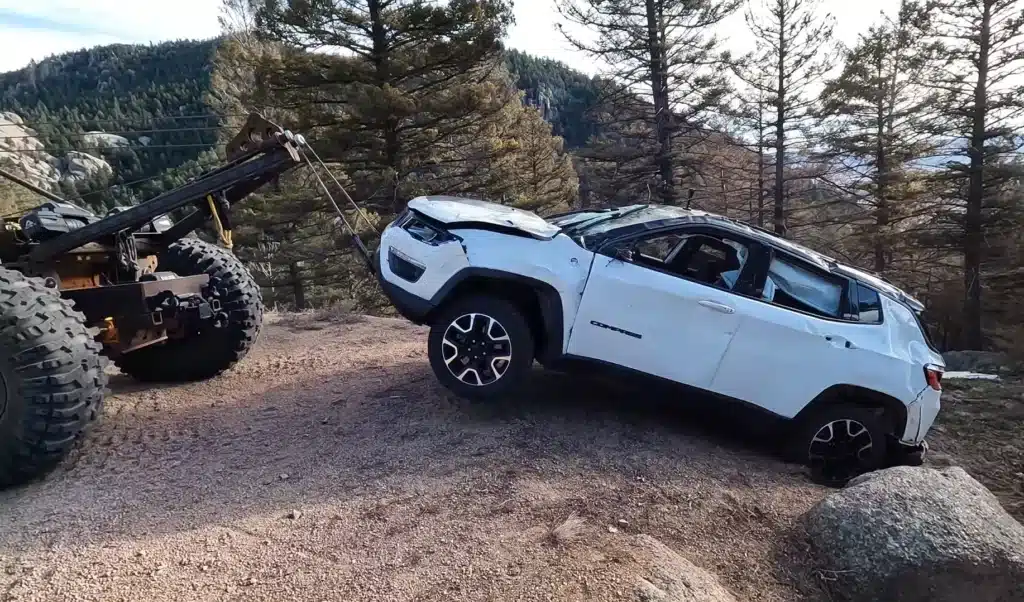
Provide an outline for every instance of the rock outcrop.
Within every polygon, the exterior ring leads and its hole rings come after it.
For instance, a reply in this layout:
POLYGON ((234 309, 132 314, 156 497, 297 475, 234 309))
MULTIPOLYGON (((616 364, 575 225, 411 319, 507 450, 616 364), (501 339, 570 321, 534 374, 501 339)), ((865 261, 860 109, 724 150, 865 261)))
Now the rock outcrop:
POLYGON ((24 178, 31 183, 46 189, 54 189, 61 176, 59 169, 60 161, 45 151, 45 147, 37 137, 37 133, 26 125, 19 115, 9 112, 0 112, 0 166, 24 178))
MULTIPOLYGON (((84 152, 70 150, 65 157, 57 157, 48 152, 35 130, 27 126, 19 115, 9 112, 0 112, 0 166, 24 178, 31 183, 48 190, 58 191, 60 181, 76 183, 101 173, 109 175, 113 173, 112 167, 103 159, 84 152)), ((84 135, 84 147, 127 146, 129 141, 123 137, 97 132, 84 135)))
POLYGON ((82 135, 83 144, 91 148, 94 147, 98 148, 111 147, 120 147, 129 145, 129 139, 117 135, 94 131, 95 132, 87 132, 82 135))
POLYGON ((101 173, 112 174, 112 168, 106 161, 83 152, 71 151, 67 153, 64 163, 62 179, 74 182, 85 180, 97 174, 101 173))
POLYGON ((860 476, 816 505, 802 518, 828 574, 833 578, 835 598, 854 601, 923 602, 998 602, 1024 599, 1024 528, 1003 509, 993 494, 959 467, 941 469, 897 467, 860 476))
POLYGON ((697 566, 653 537, 646 535, 637 535, 630 540, 626 551, 638 565, 635 598, 638 602, 737 602, 732 594, 719 583, 717 577, 697 566))

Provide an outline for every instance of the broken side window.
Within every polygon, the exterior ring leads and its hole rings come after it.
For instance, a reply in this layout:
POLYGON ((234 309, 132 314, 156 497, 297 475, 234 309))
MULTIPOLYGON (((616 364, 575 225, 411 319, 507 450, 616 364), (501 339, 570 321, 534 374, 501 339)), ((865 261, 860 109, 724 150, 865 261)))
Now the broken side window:
POLYGON ((803 267, 796 262, 776 255, 771 261, 768 277, 775 287, 770 299, 773 304, 825 317, 836 318, 840 316, 843 291, 843 281, 803 267))
POLYGON ((665 262, 670 254, 686 237, 685 235, 675 234, 668 234, 644 239, 636 243, 634 250, 644 256, 645 259, 654 259, 660 262, 665 262))

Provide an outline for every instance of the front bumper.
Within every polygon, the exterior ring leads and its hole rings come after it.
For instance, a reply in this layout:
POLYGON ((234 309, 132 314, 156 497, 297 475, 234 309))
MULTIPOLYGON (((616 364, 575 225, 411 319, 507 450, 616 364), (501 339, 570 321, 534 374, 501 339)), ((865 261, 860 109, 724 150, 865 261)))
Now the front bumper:
POLYGON ((414 294, 389 281, 385 276, 381 263, 382 248, 378 246, 373 255, 375 274, 384 294, 402 317, 416 324, 421 324, 425 323, 427 316, 435 309, 435 305, 429 300, 421 298, 414 294))

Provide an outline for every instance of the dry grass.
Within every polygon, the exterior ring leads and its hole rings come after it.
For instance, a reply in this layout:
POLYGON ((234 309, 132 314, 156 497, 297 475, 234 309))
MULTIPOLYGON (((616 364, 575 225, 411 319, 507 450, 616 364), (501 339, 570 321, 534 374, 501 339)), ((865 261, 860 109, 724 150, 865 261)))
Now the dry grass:
POLYGON ((550 540, 557 545, 569 545, 580 539, 585 535, 586 527, 586 520, 572 512, 566 519, 556 526, 550 532, 550 540))
POLYGON ((1024 379, 1018 377, 1005 377, 1000 381, 972 380, 948 380, 944 382, 943 406, 929 440, 934 452, 928 460, 933 464, 959 464, 992 491, 998 497, 1005 508, 1020 521, 1024 521, 1024 379))

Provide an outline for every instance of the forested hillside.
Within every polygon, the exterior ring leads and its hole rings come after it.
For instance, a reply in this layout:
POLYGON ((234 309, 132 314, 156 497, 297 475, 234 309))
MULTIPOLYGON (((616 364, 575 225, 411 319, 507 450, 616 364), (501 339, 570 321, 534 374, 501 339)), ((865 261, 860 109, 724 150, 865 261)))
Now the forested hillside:
MULTIPOLYGON (((0 112, 17 113, 38 136, 48 154, 62 157, 67 151, 81 150, 105 159, 112 166, 112 175, 102 174, 60 185, 62 194, 72 199, 85 194, 83 202, 96 207, 139 201, 180 184, 217 160, 212 150, 229 115, 218 114, 210 104, 211 80, 216 52, 221 39, 200 41, 179 41, 153 45, 110 45, 59 55, 0 76, 0 112)), ((595 129, 586 114, 597 98, 593 81, 561 63, 509 50, 504 61, 524 96, 524 102, 540 109, 545 119, 552 123, 555 134, 564 137, 569 148, 582 146, 595 129)), ((22 149, 20 153, 30 154, 38 151, 22 149)))
MULTIPOLYGON (((252 109, 307 135, 313 147, 369 214, 368 237, 417 194, 467 194, 543 212, 648 201, 710 210, 763 227, 890 278, 929 303, 928 321, 941 347, 1024 349, 1018 299, 1024 291, 1024 96, 1024 23, 1016 0, 900 0, 898 13, 881 17, 848 48, 835 42, 834 21, 817 2, 801 0, 652 0, 644 5, 587 0, 557 0, 563 19, 588 35, 566 39, 583 54, 608 67, 593 79, 557 62, 507 50, 502 43, 513 18, 510 5, 502 0, 432 3, 404 0, 289 3, 225 0, 224 36, 215 41, 97 48, 57 57, 0 78, 0 108, 25 118, 25 125, 0 123, 0 162, 43 152, 30 144, 11 146, 22 126, 38 132, 49 157, 39 173, 53 171, 68 197, 95 206, 137 200, 180 182, 215 160, 219 147, 252 109), (754 51, 742 57, 727 53, 714 28, 742 10, 754 51), (84 178, 73 171, 88 159, 65 151, 84 148, 109 162, 84 178), (647 36, 650 20, 664 20, 663 36, 647 36)), ((300 169, 247 201, 236 233, 237 251, 260 278, 268 303, 297 308, 343 302, 372 310, 381 298, 348 248, 349 235, 325 206, 312 173, 300 169)))
POLYGON ((100 175, 77 183, 77 192, 65 183, 63 193, 69 197, 104 190, 109 186, 139 182, 86 198, 91 205, 106 205, 146 198, 199 172, 197 163, 213 159, 203 155, 214 145, 222 119, 212 115, 206 100, 217 41, 188 42, 184 41, 149 46, 115 45, 82 50, 53 57, 14 72, 0 74, 0 110, 17 113, 38 136, 48 153, 55 155, 78 149, 103 158, 113 167, 113 176, 100 175), (105 132, 111 136, 94 135, 89 132, 105 132))
POLYGON ((505 53, 505 65, 516 78, 516 86, 525 93, 525 101, 541 110, 546 120, 552 124, 554 134, 562 137, 567 148, 580 148, 597 132, 597 119, 591 114, 599 100, 599 86, 595 80, 557 61, 536 57, 514 50, 505 53))

